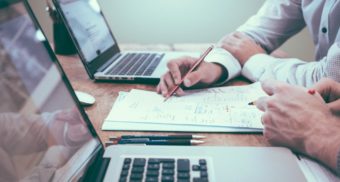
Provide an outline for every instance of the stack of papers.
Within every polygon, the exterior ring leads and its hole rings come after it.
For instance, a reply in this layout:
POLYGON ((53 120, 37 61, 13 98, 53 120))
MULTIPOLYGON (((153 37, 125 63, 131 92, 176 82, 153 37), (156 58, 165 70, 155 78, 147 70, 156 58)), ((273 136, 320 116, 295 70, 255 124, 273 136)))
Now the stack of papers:
POLYGON ((248 105, 248 103, 266 95, 262 90, 259 83, 255 83, 247 86, 234 86, 194 90, 188 91, 186 95, 179 97, 173 96, 164 103, 164 97, 154 92, 134 89, 129 92, 121 92, 115 102, 110 113, 103 123, 102 130, 122 130, 161 131, 220 132, 261 132, 263 128, 261 121, 262 112, 258 110, 255 106, 248 105))

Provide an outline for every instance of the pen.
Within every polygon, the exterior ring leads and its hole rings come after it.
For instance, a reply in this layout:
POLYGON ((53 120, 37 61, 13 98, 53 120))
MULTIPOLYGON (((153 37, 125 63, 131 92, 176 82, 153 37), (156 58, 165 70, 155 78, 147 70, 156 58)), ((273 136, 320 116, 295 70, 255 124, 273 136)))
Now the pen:
POLYGON ((196 62, 184 76, 181 80, 180 83, 175 86, 166 97, 164 100, 164 102, 168 99, 176 92, 187 76, 187 75, 197 68, 203 61, 208 54, 210 53, 213 48, 213 46, 210 46, 201 56, 196 62))
POLYGON ((205 141, 197 140, 159 140, 137 139, 120 139, 122 140, 118 141, 118 144, 138 144, 155 145, 194 145, 203 144, 204 142, 205 141))
MULTIPOLYGON (((123 135, 119 138, 124 139, 130 139, 141 138, 145 138, 153 140, 168 139, 168 140, 173 139, 189 139, 187 140, 194 139, 201 139, 205 138, 205 136, 197 135, 123 135)), ((116 137, 111 137, 108 139, 112 140, 117 139, 116 137)))
POLYGON ((256 101, 251 101, 253 102, 249 102, 248 105, 255 105, 256 103, 256 101))

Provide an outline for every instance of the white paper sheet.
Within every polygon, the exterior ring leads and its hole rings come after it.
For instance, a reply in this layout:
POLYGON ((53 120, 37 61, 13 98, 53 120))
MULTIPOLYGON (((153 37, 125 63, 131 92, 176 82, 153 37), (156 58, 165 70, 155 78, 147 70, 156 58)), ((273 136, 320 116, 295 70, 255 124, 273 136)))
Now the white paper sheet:
POLYGON ((103 125, 103 127, 113 125, 107 122, 134 123, 161 124, 202 126, 227 127, 262 129, 262 125, 260 119, 262 113, 253 106, 248 106, 248 102, 255 100, 259 97, 266 94, 261 90, 259 82, 248 86, 226 87, 196 90, 190 91, 186 96, 178 97, 171 97, 168 101, 163 102, 164 98, 156 93, 148 91, 138 90, 133 90, 129 93, 121 93, 117 99, 115 104, 103 125))

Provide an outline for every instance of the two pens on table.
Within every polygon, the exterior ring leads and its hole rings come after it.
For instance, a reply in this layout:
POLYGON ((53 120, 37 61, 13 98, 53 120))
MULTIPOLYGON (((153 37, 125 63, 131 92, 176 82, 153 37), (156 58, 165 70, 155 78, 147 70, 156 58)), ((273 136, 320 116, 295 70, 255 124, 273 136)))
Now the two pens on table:
POLYGON ((202 144, 205 142, 202 140, 200 140, 205 138, 204 136, 196 135, 169 135, 165 136, 159 135, 144 135, 146 136, 140 135, 124 135, 120 137, 110 137, 110 142, 105 143, 108 145, 117 144, 135 144, 156 145, 197 145, 202 144))

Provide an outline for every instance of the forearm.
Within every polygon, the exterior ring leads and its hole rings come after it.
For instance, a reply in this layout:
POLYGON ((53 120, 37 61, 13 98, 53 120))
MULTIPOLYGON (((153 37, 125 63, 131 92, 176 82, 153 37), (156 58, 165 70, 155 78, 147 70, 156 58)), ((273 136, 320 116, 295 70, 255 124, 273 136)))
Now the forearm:
POLYGON ((340 43, 334 43, 330 48, 326 57, 319 61, 308 62, 304 61, 294 58, 285 59, 279 58, 275 58, 271 56, 263 54, 258 54, 253 56, 247 61, 242 70, 242 74, 249 79, 253 81, 259 81, 270 78, 286 82, 292 84, 310 87, 311 86, 321 79, 325 77, 331 78, 336 81, 340 83, 340 58, 340 43))
POLYGON ((289 0, 282 0, 280 1, 266 1, 257 14, 253 16, 244 24, 237 29, 237 31, 242 32, 250 36, 253 40, 259 44, 269 53, 277 48, 289 38, 294 35, 306 26, 303 17, 301 9, 301 1, 289 0))
POLYGON ((3 130, 3 134, 0 138, 0 143, 5 150, 10 152, 14 154, 15 153, 24 153, 43 150, 46 146, 46 139, 47 135, 45 123, 42 120, 41 116, 37 115, 33 115, 29 116, 15 113, 4 113, 0 115, 0 123, 1 125, 0 130, 3 130))

